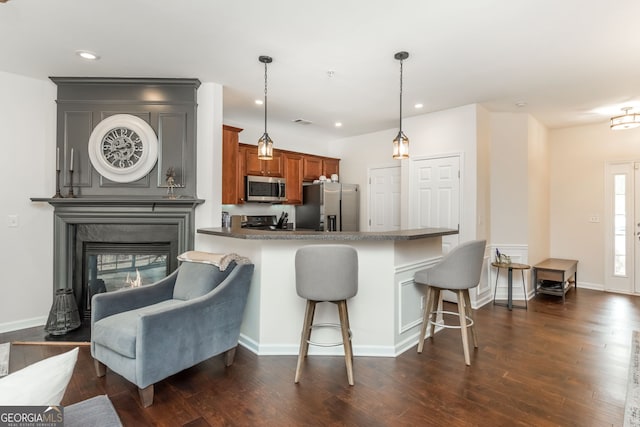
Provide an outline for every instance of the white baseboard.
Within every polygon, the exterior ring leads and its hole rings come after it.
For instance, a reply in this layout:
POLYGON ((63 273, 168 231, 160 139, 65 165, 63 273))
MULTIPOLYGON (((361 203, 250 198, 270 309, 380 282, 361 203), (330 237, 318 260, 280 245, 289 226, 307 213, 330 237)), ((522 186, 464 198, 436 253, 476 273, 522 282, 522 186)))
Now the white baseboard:
POLYGON ((39 317, 17 321, 12 322, 0 323, 0 333, 10 332, 34 327, 43 326, 46 324, 47 319, 46 315, 42 317, 39 317))
MULTIPOLYGON (((416 346, 418 342, 419 331, 416 331, 401 342, 394 346, 388 346, 380 345, 376 346, 366 345, 353 345, 354 356, 365 357, 390 357, 394 358, 416 346)), ((238 343, 258 356, 291 355, 298 355, 299 349, 299 344, 291 345, 283 344, 261 345, 241 333, 238 343)), ((309 346, 309 355, 334 356, 344 356, 344 351, 342 346, 329 347, 309 346)), ((440 327, 436 327, 436 333, 443 329, 440 327)))

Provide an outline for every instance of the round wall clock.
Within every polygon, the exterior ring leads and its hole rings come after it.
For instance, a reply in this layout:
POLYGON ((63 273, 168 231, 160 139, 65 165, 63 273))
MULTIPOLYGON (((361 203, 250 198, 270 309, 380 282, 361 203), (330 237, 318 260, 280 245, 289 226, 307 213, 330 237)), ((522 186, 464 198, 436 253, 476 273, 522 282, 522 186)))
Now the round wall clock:
POLYGON ((118 114, 106 118, 99 123, 92 132, 88 144, 88 152, 92 166, 103 176, 112 181, 122 183, 133 182, 143 177, 152 170, 157 160, 158 142, 156 135, 150 125, 139 117, 127 114, 118 114))

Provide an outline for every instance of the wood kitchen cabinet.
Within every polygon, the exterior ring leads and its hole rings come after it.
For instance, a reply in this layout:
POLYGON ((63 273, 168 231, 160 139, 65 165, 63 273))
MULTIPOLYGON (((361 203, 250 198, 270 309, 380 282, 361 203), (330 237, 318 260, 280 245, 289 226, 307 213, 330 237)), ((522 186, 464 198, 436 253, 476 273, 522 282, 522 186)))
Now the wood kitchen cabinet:
POLYGON ((287 204, 302 204, 302 193, 303 171, 303 155, 285 152, 283 155, 284 165, 284 176, 286 180, 286 190, 287 204))
POLYGON ((282 153, 278 150, 274 150, 272 160, 259 160, 256 146, 240 144, 240 152, 244 159, 246 175, 268 176, 275 177, 283 177, 284 173, 282 153))
POLYGON ((305 155, 303 158, 303 179, 306 181, 312 181, 318 179, 323 173, 323 165, 322 158, 317 156, 305 155))
POLYGON ((240 155, 239 150, 239 134, 243 129, 230 126, 223 125, 222 175, 222 204, 236 204, 243 203, 244 193, 244 174, 241 169, 240 155))
POLYGON ((305 155, 303 157, 303 179, 306 181, 311 181, 316 180, 323 175, 329 180, 332 174, 339 174, 339 159, 322 157, 321 156, 305 155))
POLYGON ((223 125, 222 166, 222 204, 243 204, 245 195, 245 175, 280 177, 285 177, 287 185, 287 204, 302 204, 302 185, 304 181, 314 181, 324 174, 328 179, 333 174, 339 174, 339 159, 291 151, 274 149, 274 159, 269 161, 258 159, 256 145, 243 144, 239 142, 239 134, 244 129, 223 125))
POLYGON ((323 175, 325 175, 329 180, 333 174, 339 175, 339 159, 331 158, 323 158, 323 175))

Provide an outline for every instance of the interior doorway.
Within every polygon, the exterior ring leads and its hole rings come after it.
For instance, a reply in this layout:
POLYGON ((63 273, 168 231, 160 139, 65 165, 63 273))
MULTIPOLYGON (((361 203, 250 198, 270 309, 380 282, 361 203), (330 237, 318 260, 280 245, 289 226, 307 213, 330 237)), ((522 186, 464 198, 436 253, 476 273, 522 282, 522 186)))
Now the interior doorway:
POLYGON ((400 217, 401 171, 400 166, 390 166, 386 167, 370 168, 369 173, 369 231, 391 231, 400 229, 401 221, 400 217))
MULTIPOLYGON (((460 155, 448 155, 420 158, 411 161, 410 172, 409 223, 410 228, 423 228, 434 227, 459 229, 460 219, 460 155)), ((447 253, 452 248, 458 245, 460 235, 456 234, 442 237, 443 253, 447 253)))

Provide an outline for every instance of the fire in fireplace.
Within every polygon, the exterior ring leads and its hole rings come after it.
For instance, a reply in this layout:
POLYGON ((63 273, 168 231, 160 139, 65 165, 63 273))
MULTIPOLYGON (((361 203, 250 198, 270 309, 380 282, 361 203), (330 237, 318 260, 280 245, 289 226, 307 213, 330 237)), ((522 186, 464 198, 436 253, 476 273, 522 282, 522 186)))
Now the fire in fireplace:
POLYGON ((84 254, 83 297, 83 312, 85 319, 90 317, 92 296, 98 293, 118 291, 124 289, 153 283, 167 276, 170 272, 170 264, 167 260, 170 255, 170 245, 161 243, 148 243, 144 244, 126 243, 93 243, 85 243, 84 254))

